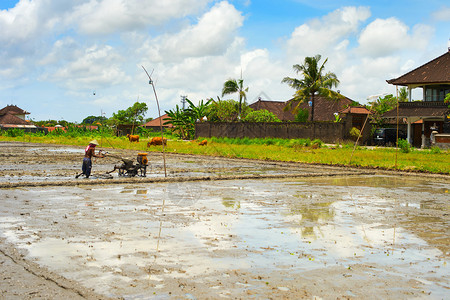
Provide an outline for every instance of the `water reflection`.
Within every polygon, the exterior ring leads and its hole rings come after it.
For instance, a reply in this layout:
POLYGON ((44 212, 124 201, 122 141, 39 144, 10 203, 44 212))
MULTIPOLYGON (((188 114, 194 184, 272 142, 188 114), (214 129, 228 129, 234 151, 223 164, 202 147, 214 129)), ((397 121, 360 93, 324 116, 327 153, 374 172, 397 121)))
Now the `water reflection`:
POLYGON ((335 214, 333 206, 332 207, 333 202, 327 202, 303 204, 298 202, 290 205, 287 215, 288 218, 299 226, 301 230, 301 236, 305 238, 316 238, 318 233, 320 233, 320 227, 328 222, 333 220, 335 214))
POLYGON ((227 197, 223 198, 222 203, 224 207, 231 208, 237 210, 241 207, 240 201, 236 200, 232 198, 225 198, 227 197))

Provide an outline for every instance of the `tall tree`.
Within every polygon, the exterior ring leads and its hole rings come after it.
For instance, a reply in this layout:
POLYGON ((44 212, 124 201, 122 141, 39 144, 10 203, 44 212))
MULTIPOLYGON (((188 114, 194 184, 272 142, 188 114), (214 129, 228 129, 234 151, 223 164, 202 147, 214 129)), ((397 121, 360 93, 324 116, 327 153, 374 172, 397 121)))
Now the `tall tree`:
POLYGON ((382 127, 384 124, 384 120, 382 117, 383 114, 395 108, 397 104, 397 99, 392 94, 388 94, 383 97, 384 98, 380 97, 374 101, 367 104, 366 108, 372 111, 373 113, 371 117, 373 123, 377 124, 377 127, 382 127))
POLYGON ((230 79, 225 82, 222 91, 222 97, 227 94, 231 94, 238 93, 239 95, 239 103, 238 116, 239 120, 241 118, 242 106, 242 100, 246 101, 247 97, 245 96, 249 89, 248 87, 244 88, 243 85, 243 80, 242 78, 238 80, 234 79, 230 79))
POLYGON ((148 109, 148 108, 145 102, 139 103, 141 102, 135 102, 133 105, 125 110, 120 110, 116 113, 114 113, 111 119, 115 122, 113 123, 122 124, 140 124, 144 121, 144 117, 148 109))
POLYGON ((408 100, 408 92, 406 87, 403 87, 399 89, 399 93, 398 94, 399 98, 399 102, 407 102, 408 100))
POLYGON ((282 83, 286 83, 296 90, 293 100, 285 109, 291 109, 291 103, 293 102, 297 103, 294 109, 294 112, 298 110, 300 104, 310 99, 311 103, 311 121, 314 120, 314 99, 317 94, 328 99, 337 99, 343 97, 337 92, 330 89, 338 86, 339 81, 334 73, 330 72, 324 74, 325 65, 328 59, 326 59, 320 66, 321 55, 317 55, 313 57, 306 57, 302 65, 296 64, 293 67, 297 74, 302 74, 304 78, 300 79, 285 77, 282 81, 282 83))

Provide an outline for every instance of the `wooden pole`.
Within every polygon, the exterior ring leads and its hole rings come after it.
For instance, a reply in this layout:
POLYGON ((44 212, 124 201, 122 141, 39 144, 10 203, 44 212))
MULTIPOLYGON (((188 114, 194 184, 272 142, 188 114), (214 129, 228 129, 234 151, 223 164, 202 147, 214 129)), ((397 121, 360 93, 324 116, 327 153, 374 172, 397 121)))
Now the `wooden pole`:
POLYGON ((354 147, 352 151, 351 157, 349 162, 349 166, 351 164, 354 152, 357 146, 359 140, 362 135, 367 121, 369 117, 369 114, 367 114, 365 121, 358 137, 355 143, 354 147))
POLYGON ((160 111, 159 103, 157 95, 153 81, 151 78, 151 76, 144 67, 145 66, 142 66, 149 79, 149 84, 152 85, 157 105, 158 113, 160 122, 160 126, 162 142, 163 152, 164 170, 165 177, 167 177, 166 166, 165 152, 165 148, 163 132, 162 121, 160 111))
POLYGON ((396 125, 396 144, 395 165, 395 169, 397 169, 398 151, 398 146, 399 128, 399 109, 398 92, 398 85, 396 85, 396 99, 397 103, 396 110, 397 108, 396 125))

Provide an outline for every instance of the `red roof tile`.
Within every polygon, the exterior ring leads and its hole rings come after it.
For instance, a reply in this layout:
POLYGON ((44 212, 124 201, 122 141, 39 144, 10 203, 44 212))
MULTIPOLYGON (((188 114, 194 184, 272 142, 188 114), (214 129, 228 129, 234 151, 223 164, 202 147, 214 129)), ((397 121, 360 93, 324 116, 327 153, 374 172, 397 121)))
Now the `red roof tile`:
POLYGON ((338 112, 341 114, 348 114, 346 113, 355 114, 362 114, 366 115, 368 114, 372 114, 372 112, 366 108, 362 106, 350 106, 338 112))
POLYGON ((162 121, 162 126, 165 127, 173 127, 173 125, 171 124, 164 125, 164 123, 167 121, 163 119, 169 118, 167 114, 164 114, 159 118, 159 117, 152 120, 148 122, 141 126, 144 127, 159 127, 160 125, 160 119, 161 117, 162 121))

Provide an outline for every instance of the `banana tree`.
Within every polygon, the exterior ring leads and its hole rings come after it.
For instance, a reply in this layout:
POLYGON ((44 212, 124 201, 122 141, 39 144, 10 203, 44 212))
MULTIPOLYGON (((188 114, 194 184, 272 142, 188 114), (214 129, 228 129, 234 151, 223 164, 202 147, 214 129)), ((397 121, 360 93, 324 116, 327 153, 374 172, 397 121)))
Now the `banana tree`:
POLYGON ((209 99, 205 104, 203 100, 201 100, 198 105, 199 106, 195 106, 191 100, 187 99, 185 100, 188 102, 189 106, 186 111, 192 118, 193 120, 197 121, 202 121, 207 115, 208 110, 208 106, 210 105, 213 100, 214 99, 209 99))
POLYGON ((182 139, 189 139, 193 137, 195 133, 195 129, 194 124, 195 121, 190 114, 186 113, 186 110, 180 109, 177 104, 175 110, 164 111, 169 117, 164 119, 164 125, 172 124, 174 133, 178 135, 182 139))

